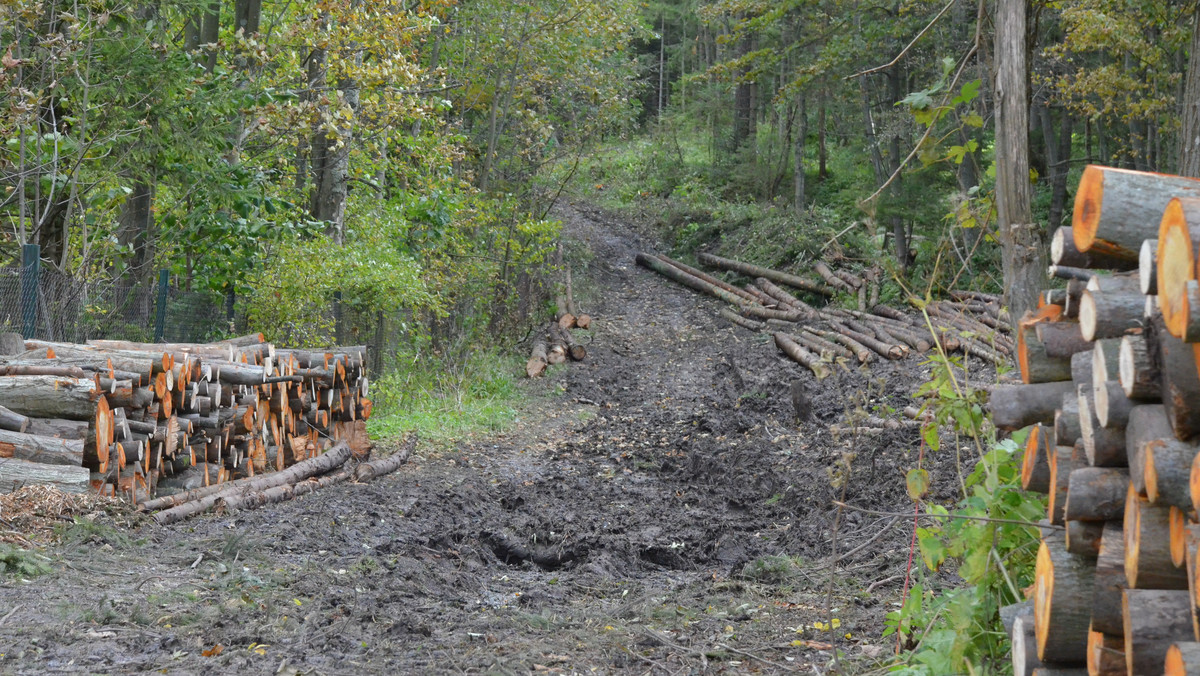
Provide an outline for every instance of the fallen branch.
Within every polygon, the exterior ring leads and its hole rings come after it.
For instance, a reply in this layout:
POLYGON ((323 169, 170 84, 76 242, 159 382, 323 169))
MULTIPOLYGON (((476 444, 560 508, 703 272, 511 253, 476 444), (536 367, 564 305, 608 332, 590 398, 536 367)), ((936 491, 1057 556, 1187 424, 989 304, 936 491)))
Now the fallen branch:
POLYGON ((354 470, 354 479, 358 482, 366 482, 394 471, 407 461, 416 446, 418 438, 414 432, 399 450, 390 456, 359 464, 354 470))

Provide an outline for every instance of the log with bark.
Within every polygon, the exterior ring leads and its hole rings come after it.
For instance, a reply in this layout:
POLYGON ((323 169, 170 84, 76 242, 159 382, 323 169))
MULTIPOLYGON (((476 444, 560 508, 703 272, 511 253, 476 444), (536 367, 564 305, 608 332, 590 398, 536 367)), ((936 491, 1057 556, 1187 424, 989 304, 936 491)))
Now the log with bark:
POLYGON ((1064 534, 1065 546, 1070 553, 1095 559, 1098 557, 1104 527, 1105 523, 1096 521, 1078 521, 1066 520, 1064 526, 1064 534))
POLYGON ((1153 237, 1157 226, 1164 217, 1164 207, 1170 199, 1177 197, 1200 197, 1200 182, 1188 178, 1092 165, 1085 167, 1076 195, 1072 223, 1072 234, 1077 249, 1084 252, 1136 261, 1142 241, 1153 237))
POLYGON ((1172 560, 1170 546, 1170 511, 1168 507, 1151 504, 1148 499, 1140 495, 1131 485, 1127 493, 1125 514, 1123 519, 1125 572, 1127 584, 1130 589, 1186 589, 1188 581, 1186 571, 1176 567, 1172 560))
POLYGON ((328 473, 341 466, 351 456, 351 447, 342 442, 323 454, 300 462, 284 470, 256 477, 241 485, 232 485, 222 490, 156 513, 153 518, 160 525, 168 525, 211 509, 220 501, 227 499, 235 499, 242 496, 289 484, 293 484, 316 475, 328 473))
POLYGON ((1148 442, 1163 438, 1173 438, 1173 433, 1164 407, 1158 403, 1149 405, 1135 406, 1130 412, 1125 434, 1125 444, 1131 483, 1135 490, 1144 494, 1146 488, 1144 475, 1145 463, 1144 447, 1148 442))
POLYGON ((415 433, 408 438, 404 444, 391 455, 386 457, 359 464, 354 471, 354 480, 360 482, 366 482, 397 470, 402 464, 406 463, 414 450, 418 441, 417 435, 415 433))
POLYGON ((773 337, 777 347, 794 361, 808 368, 820 380, 829 376, 831 372, 826 365, 822 363, 818 357, 799 345, 787 335, 783 333, 775 333, 773 337))
POLYGON ((753 303, 757 302, 755 297, 747 291, 732 285, 716 277, 710 275, 696 268, 690 266, 661 254, 655 256, 660 260, 679 269, 684 272, 712 285, 742 298, 747 302, 753 303))
POLYGON ((1043 540, 1038 551, 1035 575, 1034 613, 1038 658, 1044 661, 1085 663, 1088 633, 1091 620, 1091 599, 1095 582, 1095 561, 1067 552, 1061 538, 1052 536, 1043 540))
POLYGON ((1055 411, 1054 424, 1055 438, 1064 444, 1073 446, 1081 437, 1081 428, 1079 412, 1079 399, 1077 394, 1072 392, 1063 395, 1060 408, 1055 411))
POLYGON ((1124 629, 1122 610, 1123 590, 1128 587, 1124 571, 1124 539, 1121 521, 1110 521, 1105 524, 1101 540, 1099 555, 1096 560, 1095 581, 1091 603, 1092 613, 1091 626, 1094 630, 1116 635, 1123 635, 1124 629))
POLYGON ((1119 467, 1129 465, 1125 429, 1107 428, 1101 425, 1094 409, 1094 401, 1091 391, 1092 385, 1078 385, 1078 403, 1080 427, 1080 439, 1083 445, 1090 465, 1101 467, 1119 467))
POLYGON ((1096 291, 1086 290, 1081 298, 1079 312, 1079 322, 1083 338, 1089 341, 1122 336, 1126 331, 1142 327, 1145 302, 1145 297, 1137 291, 1096 291))
POLYGON ((544 373, 548 363, 547 344, 542 341, 536 341, 533 346, 530 356, 526 364, 526 375, 531 378, 538 377, 544 373))
POLYGON ((1028 491, 1046 494, 1050 492, 1051 480, 1049 458, 1055 447, 1055 440, 1052 432, 1048 432, 1043 424, 1039 423, 1031 428, 1027 437, 1020 475, 1022 487, 1028 491))
POLYGON ((1125 506, 1129 483, 1128 469, 1118 468, 1082 467, 1073 470, 1070 475, 1064 518, 1070 520, 1101 522, 1121 519, 1125 512, 1125 506))
POLYGON ((1075 448, 1066 446, 1054 446, 1049 453, 1049 466, 1050 470, 1049 485, 1049 498, 1047 502, 1047 517, 1053 525, 1063 525, 1069 487, 1070 475, 1076 467, 1073 457, 1075 453, 1075 448))
POLYGON ((1165 676, 1200 676, 1200 642, 1184 639, 1170 645, 1166 654, 1163 672, 1165 676))
POLYGON ((1018 322, 1017 333, 1017 356, 1023 382, 1031 384, 1066 380, 1071 377, 1070 357, 1074 352, 1068 353, 1064 356, 1050 357, 1047 347, 1037 330, 1038 324, 1055 322, 1062 315, 1057 306, 1047 306, 1035 312, 1028 313, 1018 322))
POLYGON ((1122 337, 1118 357, 1118 366, 1119 380, 1123 391, 1129 399, 1144 401, 1158 400, 1161 395, 1158 367, 1150 357, 1150 348, 1145 333, 1135 332, 1122 337))
POLYGON ((701 252, 697 257, 700 263, 707 266, 737 272, 749 278, 763 277, 777 283, 786 285, 800 290, 827 296, 833 296, 836 292, 833 288, 797 276, 756 265, 717 256, 701 252))
POLYGON ((1162 328, 1162 322, 1156 320, 1152 327, 1157 338, 1159 371, 1162 388, 1162 402, 1169 421, 1177 438, 1188 441, 1200 435, 1200 374, 1197 370, 1196 356, 1192 345, 1184 342, 1162 328))
POLYGON ((0 458, 0 493, 9 493, 27 485, 48 485, 69 493, 86 493, 90 487, 91 474, 89 470, 78 465, 58 464, 48 464, 41 462, 35 462, 14 458, 0 458))
POLYGON ((1176 643, 1194 640, 1191 616, 1191 601, 1187 591, 1159 589, 1128 589, 1124 591, 1123 610, 1125 621, 1124 642, 1127 674, 1163 674, 1169 648, 1176 643))
POLYGON ((1056 265, 1071 266, 1079 268, 1096 269, 1127 270, 1134 269, 1137 265, 1126 257, 1106 255, 1098 251, 1094 252, 1088 252, 1082 251, 1076 247, 1073 231, 1069 225, 1058 228, 1052 237, 1050 245, 1050 261, 1056 265))
POLYGON ((1172 198, 1166 205, 1161 217, 1157 234, 1156 278, 1162 315, 1167 329, 1173 335, 1179 338, 1185 337, 1190 314, 1187 299, 1187 282, 1197 279, 1197 250, 1200 245, 1200 202, 1199 195, 1189 199, 1172 198))
POLYGON ((1195 445, 1175 439, 1161 438, 1148 441, 1141 447, 1144 483, 1147 497, 1152 504, 1159 505, 1174 506, 1182 510, 1191 510, 1193 506, 1190 485, 1193 463, 1199 449, 1195 445))
POLYGON ((991 389, 989 396, 988 409, 997 428, 1010 431, 1014 431, 1038 422, 1049 424, 1053 423, 1056 411, 1063 395, 1075 391, 1075 384, 1071 381, 1058 382, 1029 385, 998 385, 991 389))
POLYGON ((1126 676, 1127 672, 1124 650, 1124 638, 1122 634, 1110 634, 1093 630, 1088 635, 1087 673, 1091 676, 1126 676))
POLYGON ((850 293, 854 293, 855 288, 849 284, 843 279, 834 274, 832 270, 822 261, 818 261, 813 264, 813 268, 817 273, 825 282, 829 287, 850 293))
POLYGON ((638 253, 635 260, 638 264, 684 286, 739 307, 746 305, 748 301, 742 296, 732 293, 692 275, 651 255, 638 253))

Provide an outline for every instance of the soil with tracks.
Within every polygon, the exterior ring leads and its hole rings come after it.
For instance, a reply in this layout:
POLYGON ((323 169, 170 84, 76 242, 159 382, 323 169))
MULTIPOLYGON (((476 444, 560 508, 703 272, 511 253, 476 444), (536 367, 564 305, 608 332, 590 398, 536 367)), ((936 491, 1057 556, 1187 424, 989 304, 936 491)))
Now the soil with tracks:
MULTIPOLYGON (((574 275, 596 328, 580 335, 590 349, 587 361, 554 369, 547 379, 529 382, 531 405, 511 431, 440 453, 419 452, 398 472, 368 484, 338 486, 258 511, 200 518, 165 529, 147 523, 129 531, 86 522, 66 527, 64 542, 50 550, 54 572, 26 581, 5 579, 0 600, 0 672, 322 673, 826 673, 836 651, 858 668, 888 659, 894 645, 881 638, 884 616, 900 598, 912 534, 910 520, 843 510, 836 526, 838 552, 850 553, 832 565, 837 500, 882 511, 911 511, 902 473, 915 464, 920 435, 909 429, 847 439, 830 433, 856 407, 875 411, 904 407, 929 370, 917 357, 860 368, 840 367, 822 383, 778 353, 767 336, 752 334, 717 318, 718 304, 634 266, 635 252, 657 250, 650 231, 583 207, 561 209, 572 251, 587 253, 574 275), (789 395, 792 381, 802 382, 813 404, 813 419, 797 424, 789 395)), ((935 498, 954 498, 958 483, 952 451, 929 461, 935 498)))

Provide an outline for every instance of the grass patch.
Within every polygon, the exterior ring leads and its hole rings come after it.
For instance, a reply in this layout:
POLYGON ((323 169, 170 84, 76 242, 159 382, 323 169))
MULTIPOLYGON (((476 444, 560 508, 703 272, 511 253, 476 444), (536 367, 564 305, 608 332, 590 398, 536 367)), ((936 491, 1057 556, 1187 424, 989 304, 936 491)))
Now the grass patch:
POLYGON ((516 357, 504 357, 488 350, 471 353, 461 364, 450 365, 434 360, 411 358, 399 360, 394 369, 373 382, 376 410, 367 425, 374 438, 392 439, 414 430, 425 440, 438 444, 450 444, 473 435, 502 430, 515 420, 522 398, 522 392, 518 385, 518 374, 522 372, 522 363, 516 357))

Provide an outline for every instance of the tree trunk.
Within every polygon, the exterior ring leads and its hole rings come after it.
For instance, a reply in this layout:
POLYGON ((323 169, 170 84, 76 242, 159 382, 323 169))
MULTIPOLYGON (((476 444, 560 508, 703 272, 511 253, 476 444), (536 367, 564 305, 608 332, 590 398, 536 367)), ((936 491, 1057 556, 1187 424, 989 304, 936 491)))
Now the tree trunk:
POLYGON ((1200 178, 1200 6, 1192 12, 1192 35, 1189 50, 1189 59, 1182 103, 1178 173, 1185 176, 1200 178))
POLYGON ((796 115, 798 120, 793 144, 794 163, 794 182, 793 207, 797 216, 802 216, 805 210, 806 200, 806 168, 804 160, 804 155, 807 133, 807 122, 806 99, 802 94, 798 99, 796 115))
POLYGON ((69 493, 84 493, 89 490, 91 476, 88 469, 76 466, 46 464, 15 459, 0 459, 0 493, 8 493, 26 485, 49 485, 69 493))
POLYGON ((1069 163, 1071 159, 1071 143, 1073 132, 1074 120, 1069 111, 1064 108, 1060 110, 1061 120, 1061 127, 1058 137, 1058 150, 1055 163, 1051 168, 1052 183, 1051 198, 1049 209, 1049 223, 1051 227, 1061 224, 1065 207, 1069 169, 1069 163))
POLYGON ((1037 225, 1032 219, 1028 150, 1028 123, 1026 2, 1022 0, 998 0, 996 11, 996 29, 995 44, 997 68, 995 91, 997 101, 996 114, 996 192, 997 222, 1002 250, 1006 300, 1013 317, 1017 318, 1036 306, 1039 291, 1044 286, 1046 259, 1037 225))

